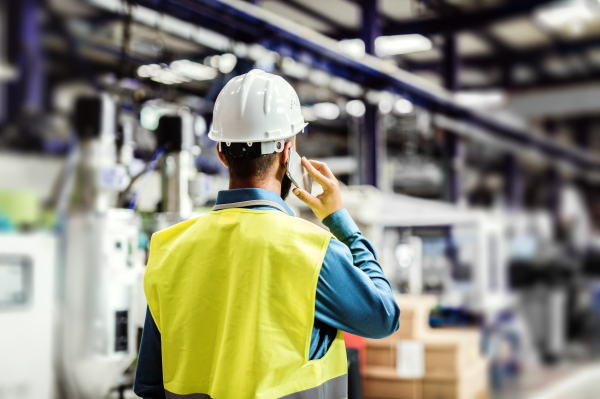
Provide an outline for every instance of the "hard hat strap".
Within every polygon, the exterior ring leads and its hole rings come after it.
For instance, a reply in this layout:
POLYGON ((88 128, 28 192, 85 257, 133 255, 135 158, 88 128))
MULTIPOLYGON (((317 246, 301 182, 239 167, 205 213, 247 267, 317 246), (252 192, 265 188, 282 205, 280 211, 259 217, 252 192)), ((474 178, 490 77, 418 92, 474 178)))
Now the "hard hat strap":
POLYGON ((251 157, 257 157, 261 155, 276 153, 282 152, 285 146, 285 140, 280 140, 276 141, 272 141, 256 143, 255 144, 251 142, 247 143, 243 143, 219 142, 219 148, 222 154, 230 156, 234 158, 251 157))

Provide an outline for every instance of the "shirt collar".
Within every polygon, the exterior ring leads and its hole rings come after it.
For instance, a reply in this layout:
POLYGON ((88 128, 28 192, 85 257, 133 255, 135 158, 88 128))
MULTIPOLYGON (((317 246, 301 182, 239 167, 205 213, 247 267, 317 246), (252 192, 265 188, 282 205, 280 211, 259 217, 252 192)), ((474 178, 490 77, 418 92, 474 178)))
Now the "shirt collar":
POLYGON ((274 202, 284 207, 290 216, 295 216, 292 211, 282 199, 280 195, 270 190, 258 188, 245 188, 241 189, 235 189, 219 191, 216 200, 216 205, 221 205, 244 201, 259 200, 266 200, 274 202))

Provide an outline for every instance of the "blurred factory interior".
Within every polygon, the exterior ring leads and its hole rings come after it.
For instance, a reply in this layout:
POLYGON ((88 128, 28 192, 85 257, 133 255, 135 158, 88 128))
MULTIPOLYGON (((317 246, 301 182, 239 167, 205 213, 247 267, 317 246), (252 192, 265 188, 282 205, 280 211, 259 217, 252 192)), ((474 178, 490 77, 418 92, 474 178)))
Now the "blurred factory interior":
MULTIPOLYGON (((298 92, 308 133, 298 137, 299 154, 326 162, 343 185, 344 204, 374 246, 402 310, 399 332, 381 341, 347 336, 347 348, 355 348, 357 357, 349 356, 351 399, 598 398, 600 366, 600 0, 11 0, 0 3, 0 399, 81 399, 130 398, 146 306, 142 284, 151 233, 211 210, 219 190, 228 189, 228 171, 218 160, 214 142, 208 138, 215 98, 228 80, 256 68, 283 76, 298 92)), ((297 215, 320 224, 308 207, 294 197, 286 200, 297 215)))

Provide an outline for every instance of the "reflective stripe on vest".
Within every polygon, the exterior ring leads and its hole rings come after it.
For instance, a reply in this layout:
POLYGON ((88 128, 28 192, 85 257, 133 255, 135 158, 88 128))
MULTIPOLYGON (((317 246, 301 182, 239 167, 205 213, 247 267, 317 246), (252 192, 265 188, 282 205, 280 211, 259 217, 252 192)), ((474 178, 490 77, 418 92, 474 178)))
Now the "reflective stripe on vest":
MULTIPOLYGON (((348 383, 347 374, 328 380, 320 386, 308 389, 303 391, 292 393, 280 398, 281 399, 344 399, 348 397, 348 383)), ((180 395, 167 391, 165 391, 167 399, 215 399, 206 394, 201 394, 197 393, 185 395, 180 395)))
MULTIPOLYGON (((319 360, 309 360, 310 343, 314 322, 316 286, 321 267, 331 236, 328 232, 304 220, 289 216, 276 210, 261 210, 229 207, 258 205, 245 202, 227 205, 204 216, 175 225, 152 236, 150 255, 144 281, 144 287, 151 314, 161 334, 164 387, 168 398, 213 399, 342 399, 347 397, 347 365, 343 334, 339 331, 325 355, 319 360)), ((260 205, 281 206, 267 201, 261 201, 260 205)))

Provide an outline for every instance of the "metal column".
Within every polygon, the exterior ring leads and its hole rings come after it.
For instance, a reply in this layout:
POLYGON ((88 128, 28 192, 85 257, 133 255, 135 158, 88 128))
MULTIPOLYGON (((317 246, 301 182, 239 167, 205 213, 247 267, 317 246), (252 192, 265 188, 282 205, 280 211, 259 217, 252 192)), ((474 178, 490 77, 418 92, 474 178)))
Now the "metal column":
MULTIPOLYGON (((8 15, 8 2, 0 3, 0 62, 8 62, 8 56, 7 47, 8 45, 8 30, 7 25, 8 15)), ((2 126, 6 121, 8 113, 8 105, 7 90, 8 86, 7 82, 3 81, 0 84, 0 126, 2 126)))
POLYGON ((13 120, 23 109, 33 113, 41 109, 43 99, 42 82, 42 51, 40 39, 38 0, 8 1, 8 48, 9 62, 17 68, 20 73, 15 82, 9 85, 8 96, 8 117, 13 120))
MULTIPOLYGON (((548 185, 548 196, 546 205, 553 215, 558 226, 559 219, 560 203, 560 194, 562 186, 562 179, 559 171, 554 165, 550 164, 546 170, 544 178, 548 185)), ((546 132, 549 137, 556 137, 559 127, 556 120, 548 120, 545 122, 546 132)))
MULTIPOLYGON (((445 130, 443 146, 445 178, 444 196, 446 200, 452 203, 460 203, 463 196, 463 191, 461 179, 461 172, 463 160, 463 147, 459 136, 453 132, 445 130)), ((449 34, 445 38, 443 49, 443 79, 445 87, 451 91, 455 91, 459 89, 458 69, 459 69, 456 39, 454 35, 449 34)), ((452 227, 450 226, 446 228, 445 236, 446 246, 446 255, 450 263, 452 277, 456 275, 459 263, 457 247, 454 241, 452 227)))
MULTIPOLYGON (((444 152, 446 180, 445 181, 445 199, 450 202, 455 203, 460 202, 463 196, 461 182, 461 173, 463 158, 463 147, 459 136, 452 132, 446 130, 444 136, 444 144, 443 148, 444 152)), ((444 52, 443 65, 443 78, 445 87, 451 91, 455 91, 459 89, 459 81, 458 77, 459 63, 456 39, 455 35, 446 35, 443 48, 444 52)))
POLYGON ((457 49, 456 36, 452 34, 447 34, 444 39, 443 50, 443 78, 444 86, 449 90, 453 92, 459 90, 459 81, 458 77, 459 67, 459 59, 457 49))
POLYGON ((522 196, 522 173, 519 165, 518 160, 514 154, 510 153, 505 155, 504 164, 504 181, 505 179, 504 191, 507 209, 512 210, 518 210, 521 204, 522 196))
POLYGON ((575 129, 575 139, 577 146, 585 150, 592 144, 592 135, 591 122, 589 118, 583 118, 576 123, 575 129))
MULTIPOLYGON (((365 164, 366 168, 360 168, 365 170, 365 175, 361 177, 361 184, 369 184, 378 188, 379 170, 379 157, 380 139, 378 129, 378 109, 377 105, 367 104, 365 112, 365 132, 367 136, 366 145, 366 151, 359 151, 361 158, 360 163, 365 164)), ((365 44, 365 49, 368 54, 375 55, 375 39, 381 34, 378 10, 378 0, 363 0, 362 5, 362 23, 361 36, 365 44)))

